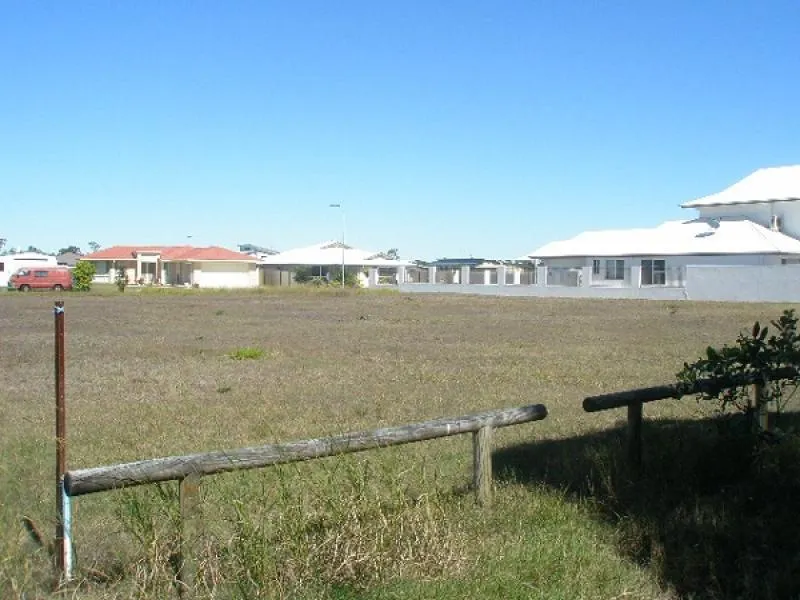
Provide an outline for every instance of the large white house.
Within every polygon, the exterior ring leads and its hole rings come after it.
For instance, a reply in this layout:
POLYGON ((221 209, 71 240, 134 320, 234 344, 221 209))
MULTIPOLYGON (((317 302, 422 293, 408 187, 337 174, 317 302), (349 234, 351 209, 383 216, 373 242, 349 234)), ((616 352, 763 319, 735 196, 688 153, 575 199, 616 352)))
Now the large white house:
POLYGON ((260 258, 260 262, 264 271, 264 282, 273 285, 291 285, 294 281, 294 276, 299 268, 310 269, 313 274, 324 277, 335 271, 340 271, 343 264, 346 271, 356 273, 362 286, 367 287, 383 284, 395 284, 405 281, 406 270, 414 266, 412 262, 388 256, 383 253, 364 250, 353 247, 338 241, 328 241, 315 245, 289 250, 260 258))
POLYGON ((514 295, 539 297, 685 299, 698 300, 800 302, 800 165, 761 169, 721 192, 684 203, 682 207, 699 211, 685 220, 668 222, 649 228, 618 230, 588 231, 566 240, 551 242, 525 255, 534 276, 527 281, 508 279, 508 265, 500 265, 497 279, 488 278, 483 285, 475 285, 468 266, 458 285, 440 285, 438 277, 429 284, 403 285, 403 291, 514 295))
POLYGON ((567 240, 551 242, 529 253, 530 258, 539 259, 546 270, 546 285, 622 287, 671 286, 684 287, 687 267, 694 266, 770 266, 800 263, 800 165, 761 169, 721 192, 685 203, 681 207, 698 209, 699 215, 688 220, 667 222, 653 228, 594 231, 585 232, 567 240))
POLYGON ((730 219, 746 219, 764 226, 784 233, 796 239, 800 239, 800 165, 760 169, 733 185, 718 193, 707 196, 682 204, 682 208, 693 208, 698 210, 700 218, 730 219))

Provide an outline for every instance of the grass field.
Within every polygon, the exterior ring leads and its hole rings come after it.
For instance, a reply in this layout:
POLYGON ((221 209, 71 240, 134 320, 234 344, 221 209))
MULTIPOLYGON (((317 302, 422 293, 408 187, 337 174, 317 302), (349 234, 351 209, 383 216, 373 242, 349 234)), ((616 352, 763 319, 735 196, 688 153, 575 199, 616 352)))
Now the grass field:
MULTIPOLYGON (((217 598, 731 598, 782 598, 800 594, 798 527, 790 509, 800 487, 800 466, 793 443, 770 450, 754 465, 746 448, 718 435, 710 407, 689 399, 646 405, 645 474, 632 484, 624 463, 619 425, 624 412, 583 413, 580 401, 587 395, 672 381, 685 360, 695 360, 707 345, 732 341, 740 330, 778 316, 783 306, 427 296, 325 292, 67 294, 68 467, 79 468, 152 457, 307 438, 542 402, 550 410, 546 421, 508 428, 495 435, 495 500, 491 509, 479 509, 470 493, 471 439, 463 436, 280 467, 205 478, 202 488, 204 528, 199 595, 217 598)), ((30 541, 19 520, 29 515, 48 536, 54 529, 53 295, 0 293, 0 598, 50 598, 53 581, 47 555, 30 541)), ((177 526, 176 484, 163 484, 76 498, 74 519, 79 581, 64 593, 82 598, 156 598, 172 594, 177 526)))

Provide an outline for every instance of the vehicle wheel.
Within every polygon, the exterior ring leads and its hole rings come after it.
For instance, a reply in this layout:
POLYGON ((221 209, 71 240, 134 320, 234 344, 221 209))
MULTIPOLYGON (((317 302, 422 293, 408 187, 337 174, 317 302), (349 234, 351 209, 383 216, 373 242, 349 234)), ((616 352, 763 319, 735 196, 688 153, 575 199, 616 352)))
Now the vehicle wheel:
POLYGON ((59 292, 63 290, 63 286, 59 284, 56 284, 53 286, 53 290, 59 292))
POLYGON ((25 284, 20 286, 19 290, 23 292, 27 292, 31 289, 29 285, 25 284))

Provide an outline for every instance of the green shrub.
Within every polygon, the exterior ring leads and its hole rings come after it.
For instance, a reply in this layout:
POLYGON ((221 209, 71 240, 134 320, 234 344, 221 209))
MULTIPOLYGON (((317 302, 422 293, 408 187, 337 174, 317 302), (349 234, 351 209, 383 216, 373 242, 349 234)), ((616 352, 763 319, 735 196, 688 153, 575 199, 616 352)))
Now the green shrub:
MULTIPOLYGON (((360 283, 357 271, 345 269, 345 287, 356 288, 360 287, 360 283)), ((342 280, 342 271, 341 267, 336 267, 329 270, 329 285, 337 285, 341 286, 342 280)))
POLYGON ((89 291, 96 271, 94 263, 92 262, 80 260, 77 263, 72 272, 74 289, 78 291, 89 291))
POLYGON ((124 268, 121 268, 116 271, 115 280, 115 284, 120 292, 124 292, 126 287, 128 284, 128 279, 127 274, 124 268))
POLYGON ((735 345, 716 348, 709 346, 706 350, 706 356, 690 364, 684 362, 684 368, 676 375, 680 383, 690 389, 698 380, 725 381, 750 381, 760 383, 762 387, 758 397, 753 397, 750 384, 745 382, 721 389, 711 388, 700 390, 698 398, 717 401, 723 411, 732 407, 748 415, 757 414, 767 403, 774 402, 779 412, 785 402, 785 390, 793 391, 800 381, 800 375, 785 379, 774 380, 776 371, 788 367, 797 368, 800 363, 800 338, 797 331, 798 320, 793 310, 785 310, 778 320, 770 321, 776 332, 769 336, 769 328, 756 323, 748 334, 741 333, 737 338, 735 345))
MULTIPOLYGON (((324 275, 320 275, 320 270, 309 267, 298 267, 295 271, 294 279, 296 283, 309 284, 320 287, 327 286, 341 286, 342 280, 342 270, 340 266, 328 268, 324 275)), ((345 287, 356 288, 360 287, 360 283, 357 269, 345 269, 345 287)))
POLYGON ((307 283, 319 277, 313 275, 311 267, 302 266, 295 269, 294 276, 295 282, 300 283, 307 283))

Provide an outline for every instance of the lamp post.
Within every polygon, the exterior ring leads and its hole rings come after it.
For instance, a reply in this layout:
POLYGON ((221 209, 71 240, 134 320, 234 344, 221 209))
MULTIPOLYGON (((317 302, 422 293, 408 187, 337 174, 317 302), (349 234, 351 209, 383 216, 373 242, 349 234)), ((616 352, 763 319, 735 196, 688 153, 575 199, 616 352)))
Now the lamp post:
POLYGON ((342 233, 341 238, 342 254, 341 275, 342 279, 341 282, 343 290, 345 286, 345 213, 343 207, 340 203, 333 203, 328 206, 334 208, 339 208, 341 213, 342 221, 342 233))

